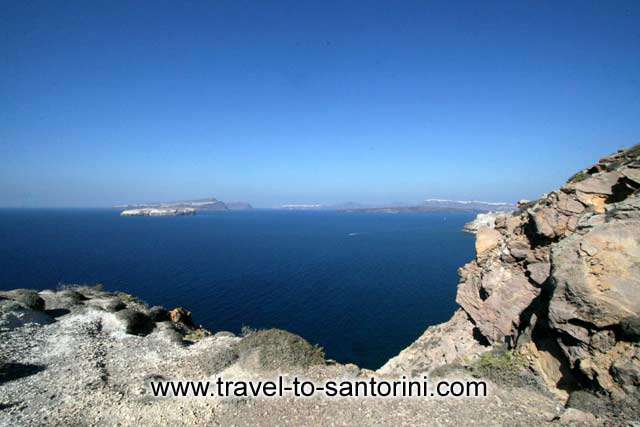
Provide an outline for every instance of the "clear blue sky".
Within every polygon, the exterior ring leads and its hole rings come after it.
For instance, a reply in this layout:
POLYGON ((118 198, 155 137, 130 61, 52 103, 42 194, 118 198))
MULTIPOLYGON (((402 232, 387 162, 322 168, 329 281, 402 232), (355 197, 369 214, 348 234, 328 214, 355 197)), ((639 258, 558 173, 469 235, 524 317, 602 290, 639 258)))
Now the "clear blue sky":
POLYGON ((214 196, 226 201, 244 200, 263 207, 289 202, 390 202, 442 198, 505 201, 536 197, 564 182, 572 173, 614 150, 640 142, 640 1, 457 1, 204 1, 15 1, 1 1, 0 24, 0 206, 106 206, 116 203, 214 196))

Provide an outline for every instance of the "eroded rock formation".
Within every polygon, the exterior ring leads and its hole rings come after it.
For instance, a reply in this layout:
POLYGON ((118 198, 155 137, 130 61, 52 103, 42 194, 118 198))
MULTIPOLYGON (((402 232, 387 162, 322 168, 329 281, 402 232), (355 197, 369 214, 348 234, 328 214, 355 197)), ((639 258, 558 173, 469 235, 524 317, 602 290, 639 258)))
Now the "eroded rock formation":
POLYGON ((513 213, 495 213, 490 219, 486 216, 468 228, 476 233, 476 258, 459 270, 460 281, 456 300, 462 309, 449 322, 430 328, 419 340, 382 368, 382 372, 427 372, 443 364, 467 361, 484 350, 478 345, 485 341, 484 351, 500 346, 511 348, 527 356, 532 370, 560 397, 565 397, 573 390, 585 388, 610 396, 624 397, 635 392, 640 384, 640 235, 640 145, 600 160, 597 164, 576 174, 561 188, 534 202, 523 202, 513 213))

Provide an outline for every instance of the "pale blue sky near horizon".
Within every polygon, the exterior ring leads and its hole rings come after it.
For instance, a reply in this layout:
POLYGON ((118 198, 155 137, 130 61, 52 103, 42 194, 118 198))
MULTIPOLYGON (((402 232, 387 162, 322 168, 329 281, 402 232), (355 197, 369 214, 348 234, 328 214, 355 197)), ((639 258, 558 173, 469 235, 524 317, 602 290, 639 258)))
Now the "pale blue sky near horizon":
POLYGON ((268 207, 286 203, 335 203, 351 201, 369 203, 416 202, 429 198, 500 201, 535 198, 563 183, 571 174, 613 151, 640 142, 640 1, 490 1, 484 2, 382 1, 89 1, 49 2, 0 1, 0 206, 18 207, 61 206, 109 206, 114 204, 211 197, 268 207))

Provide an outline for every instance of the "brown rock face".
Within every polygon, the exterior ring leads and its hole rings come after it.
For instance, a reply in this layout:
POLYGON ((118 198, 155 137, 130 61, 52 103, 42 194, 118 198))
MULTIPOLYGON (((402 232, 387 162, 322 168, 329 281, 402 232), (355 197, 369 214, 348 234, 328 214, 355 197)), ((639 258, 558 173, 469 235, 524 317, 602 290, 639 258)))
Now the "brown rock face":
POLYGON ((511 240, 507 243, 507 247, 510 253, 515 259, 520 260, 526 259, 530 254, 531 249, 528 240, 524 239, 515 239, 511 240))
POLYGON ((623 322, 640 314, 640 221, 631 220, 607 223, 592 228, 583 235, 575 235, 564 240, 553 248, 552 259, 554 266, 552 277, 555 287, 549 308, 550 326, 574 338, 570 341, 564 340, 561 345, 572 366, 580 371, 600 387, 612 393, 620 393, 637 382, 633 372, 640 372, 640 362, 637 348, 621 339, 617 342, 615 331, 622 329, 623 322))
POLYGON ((494 228, 487 226, 477 230, 476 245, 477 258, 460 269, 460 281, 456 300, 475 325, 479 333, 491 344, 506 344, 515 347, 525 346, 532 359, 532 369, 540 373, 550 385, 576 381, 565 378, 578 372, 595 386, 607 392, 622 394, 637 383, 640 370, 637 342, 640 335, 640 178, 640 146, 602 160, 597 165, 574 176, 567 185, 537 201, 523 204, 519 211, 495 217, 494 228))
POLYGON ((471 356, 488 348, 477 345, 484 342, 492 346, 505 344, 526 357, 530 367, 557 397, 565 398, 576 388, 587 387, 612 396, 622 397, 637 390, 640 385, 640 145, 602 159, 597 164, 573 176, 565 186, 533 202, 520 203, 517 212, 493 214, 492 221, 484 221, 476 230, 476 258, 459 270, 460 279, 456 300, 461 308, 450 322, 429 329, 418 341, 385 366, 385 371, 394 372, 403 367, 424 371, 452 361, 465 360, 465 351, 471 356), (459 351, 452 351, 451 341, 443 338, 444 332, 464 344, 459 351))
POLYGON ((458 363, 485 351, 488 347, 478 342, 474 337, 474 324, 463 310, 457 310, 449 321, 442 324, 429 327, 417 340, 397 356, 391 359, 377 371, 383 374, 400 374, 412 376, 417 376, 428 373, 435 368, 447 364, 458 363))
POLYGON ((544 262, 538 262, 534 263, 530 263, 527 267, 527 271, 529 272, 529 276, 533 281, 539 285, 541 285, 546 281, 549 276, 550 272, 550 263, 544 262))
POLYGON ((635 315, 640 312, 640 227, 640 221, 610 223, 595 227, 583 235, 573 235, 554 247, 552 253, 552 261, 554 265, 553 280, 556 286, 550 305, 549 316, 553 326, 561 330, 565 323, 589 323, 598 328, 610 327, 619 323, 625 318, 635 315))
POLYGON ((520 316, 540 293, 540 289, 532 285, 525 276, 522 270, 510 266, 506 267, 499 263, 495 263, 485 268, 476 265, 465 267, 466 276, 459 286, 456 301, 469 315, 474 321, 480 332, 492 343, 511 343, 516 339, 520 316))
POLYGON ((533 220, 537 234, 548 239, 557 239, 565 236, 570 231, 570 216, 563 213, 556 205, 552 207, 545 207, 538 210, 532 210, 530 214, 533 220))
POLYGON ((191 312, 184 309, 184 308, 179 307, 169 311, 169 317, 172 322, 184 325, 188 327, 195 327, 191 316, 191 312))
POLYGON ((611 172, 606 172, 593 175, 581 181, 573 183, 570 183, 565 187, 585 193, 593 194, 610 195, 614 194, 612 188, 618 181, 622 175, 616 171, 611 172))
POLYGON ((500 242, 502 236, 497 230, 490 228, 485 227, 478 230, 476 236, 476 240, 475 245, 477 256, 481 257, 480 256, 490 250, 496 247, 500 242))
POLYGON ((637 184, 640 184, 640 168, 636 166, 637 167, 631 167, 627 166, 623 168, 621 168, 620 172, 627 178, 633 181, 637 184))

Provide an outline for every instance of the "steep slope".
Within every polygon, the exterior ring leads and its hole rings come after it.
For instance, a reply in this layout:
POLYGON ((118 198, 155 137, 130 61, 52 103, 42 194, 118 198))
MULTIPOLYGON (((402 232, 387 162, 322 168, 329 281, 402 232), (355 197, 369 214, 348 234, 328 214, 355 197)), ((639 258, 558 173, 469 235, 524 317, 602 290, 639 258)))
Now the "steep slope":
POLYGON ((489 222, 485 216, 476 231, 476 258, 459 270, 460 281, 456 300, 461 308, 449 322, 428 329, 423 336, 380 369, 384 373, 425 373, 446 364, 457 363, 469 364, 481 353, 505 347, 525 356, 529 367, 557 396, 566 398, 572 391, 584 389, 617 399, 624 399, 635 393, 640 385, 640 225, 640 145, 602 159, 596 164, 576 174, 561 188, 536 201, 522 204, 514 213, 495 213, 489 222))

